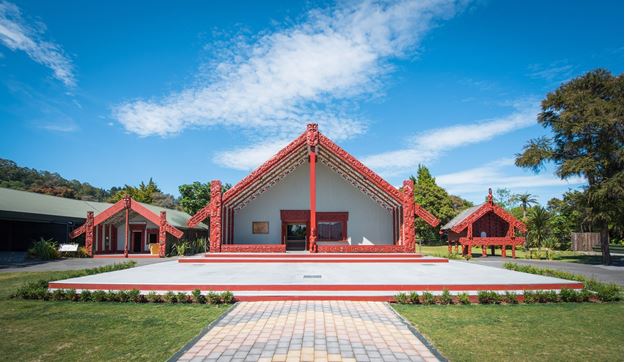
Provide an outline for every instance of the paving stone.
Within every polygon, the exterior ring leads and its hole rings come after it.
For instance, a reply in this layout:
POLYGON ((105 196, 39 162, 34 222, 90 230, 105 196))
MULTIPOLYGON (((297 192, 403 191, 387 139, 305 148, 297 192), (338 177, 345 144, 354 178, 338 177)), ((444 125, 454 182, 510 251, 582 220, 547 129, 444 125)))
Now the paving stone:
POLYGON ((267 302, 240 303, 179 358, 180 361, 300 361, 394 361, 398 360, 433 361, 438 360, 431 352, 408 328, 386 303, 373 302, 327 301, 275 301, 267 302))

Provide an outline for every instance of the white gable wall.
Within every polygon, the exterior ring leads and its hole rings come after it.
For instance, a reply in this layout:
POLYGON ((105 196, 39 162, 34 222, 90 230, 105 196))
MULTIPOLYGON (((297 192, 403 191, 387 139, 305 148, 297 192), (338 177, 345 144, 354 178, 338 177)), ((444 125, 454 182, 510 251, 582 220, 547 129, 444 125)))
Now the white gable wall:
MULTIPOLYGON (((317 163, 317 211, 324 212, 349 212, 348 227, 348 242, 353 245, 392 244, 392 214, 342 178, 336 173, 321 163, 317 163)), ((234 244, 279 244, 281 240, 281 227, 280 210, 309 210, 309 163, 304 163, 270 189, 259 196, 242 209, 235 213, 234 234, 234 244), (269 234, 252 234, 252 221, 269 221, 269 234)))

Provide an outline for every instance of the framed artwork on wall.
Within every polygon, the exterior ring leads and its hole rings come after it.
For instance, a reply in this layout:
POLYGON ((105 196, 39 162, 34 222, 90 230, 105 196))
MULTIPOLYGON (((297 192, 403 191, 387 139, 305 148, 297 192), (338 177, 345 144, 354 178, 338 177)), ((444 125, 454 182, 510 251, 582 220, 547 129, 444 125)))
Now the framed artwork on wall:
POLYGON ((252 233, 255 234, 268 234, 269 232, 269 222, 267 221, 260 221, 256 222, 252 222, 252 233))

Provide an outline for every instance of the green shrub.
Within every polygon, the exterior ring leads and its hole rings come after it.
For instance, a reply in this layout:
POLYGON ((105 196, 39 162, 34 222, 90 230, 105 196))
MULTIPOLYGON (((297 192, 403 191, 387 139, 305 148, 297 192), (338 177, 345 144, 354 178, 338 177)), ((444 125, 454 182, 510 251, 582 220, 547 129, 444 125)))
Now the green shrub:
POLYGON ((80 294, 76 293, 76 290, 74 289, 70 289, 66 290, 66 299, 72 301, 79 301, 80 299, 80 294))
POLYGON ((623 292, 621 287, 617 285, 613 284, 604 284, 599 287, 595 289, 597 298, 603 302, 610 302, 619 301, 623 299, 623 292))
POLYGON ((221 298, 222 302, 226 304, 230 304, 234 303, 235 300, 234 295, 232 292, 228 291, 225 291, 221 293, 221 298))
POLYGON ((497 292, 493 291, 479 291, 478 294, 478 300, 480 304, 497 304, 501 303, 501 297, 497 292))
POLYGON ((118 292, 117 291, 109 290, 106 294, 106 300, 110 302, 119 302, 120 300, 120 296, 118 292))
POLYGON ((107 294, 105 291, 101 290, 97 290, 92 293, 92 299, 97 302, 102 302, 107 301, 107 294))
POLYGON ((502 297, 502 299, 505 303, 510 304, 518 304, 518 301, 517 294, 513 292, 507 291, 502 297))
POLYGON ((442 293, 439 298, 440 304, 446 305, 451 304, 453 303, 452 297, 449 291, 450 290, 444 289, 442 292, 442 293))
POLYGON ((24 284, 18 288, 12 297, 16 298, 27 299, 44 299, 44 297, 48 292, 48 282, 44 280, 37 280, 39 281, 29 282, 24 284))
POLYGON ((210 291, 207 295, 207 299, 210 304, 221 304, 222 302, 221 295, 218 293, 210 291))
POLYGON ((538 300, 539 303, 555 303, 559 302, 559 298, 558 293, 552 290, 548 290, 550 291, 539 291, 536 293, 538 300))
POLYGON ((186 241, 184 241, 180 243, 175 245, 176 251, 177 256, 185 256, 186 254, 189 250, 189 243, 186 241))
POLYGON ((576 291, 572 289, 568 288, 564 288, 560 290, 560 292, 559 297, 562 302, 576 302, 581 301, 579 297, 579 293, 576 291))
POLYGON ((181 303, 191 303, 192 301, 192 300, 189 295, 183 292, 179 292, 177 295, 178 302, 181 303))
POLYGON ((143 297, 138 289, 133 289, 129 291, 128 292, 128 297, 129 301, 136 303, 140 303, 144 302, 143 297))
POLYGON ((468 294, 463 292, 463 293, 458 294, 458 303, 463 305, 467 305, 471 303, 470 299, 468 294))
POLYGON ((89 302, 93 301, 92 295, 91 291, 87 290, 82 290, 80 294, 80 301, 85 302, 89 302))
POLYGON ((423 292, 422 297, 422 304, 427 305, 431 305, 436 304, 436 299, 434 295, 432 293, 428 292, 423 292))
POLYGON ((420 304, 421 300, 418 293, 413 291, 409 293, 408 298, 410 304, 420 304))
POLYGON ((123 302, 125 303, 131 301, 131 298, 129 292, 130 291, 120 290, 117 295, 118 299, 119 302, 123 302))
POLYGON ((177 297, 175 293, 171 291, 170 291, 166 293, 163 298, 166 303, 176 303, 178 302, 177 297))
POLYGON ((44 260, 56 259, 60 257, 59 253, 57 249, 57 243, 52 239, 46 240, 42 238, 40 240, 35 242, 32 247, 28 249, 28 255, 33 258, 44 260))
POLYGON ((523 294, 524 303, 529 304, 533 304, 538 302, 538 298, 535 292, 529 290, 525 290, 523 294))
POLYGON ((60 301, 65 300, 65 291, 62 289, 56 289, 52 292, 51 296, 51 300, 56 301, 60 301))
POLYGON ((161 303, 163 302, 163 298, 158 294, 154 292, 150 292, 149 294, 148 292, 147 298, 148 302, 153 303, 161 303))
POLYGON ((205 304, 206 302, 206 298, 201 292, 199 289, 196 289, 192 291, 192 297, 194 302, 200 304, 205 304))
POLYGON ((593 293, 589 290, 585 288, 579 292, 579 301, 583 302, 587 302, 590 301, 593 296, 593 293))
POLYGON ((395 295, 395 301, 400 304, 409 304, 409 298, 408 294, 403 292, 399 292, 399 293, 395 295))

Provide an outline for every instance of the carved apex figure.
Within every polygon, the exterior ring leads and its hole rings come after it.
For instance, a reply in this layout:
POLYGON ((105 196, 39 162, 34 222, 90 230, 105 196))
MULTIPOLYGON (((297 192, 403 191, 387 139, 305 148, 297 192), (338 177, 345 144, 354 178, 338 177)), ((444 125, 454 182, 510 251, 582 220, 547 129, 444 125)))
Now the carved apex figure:
POLYGON ((312 123, 307 125, 307 144, 312 147, 317 146, 319 142, 319 138, 318 125, 314 123, 312 123))
POLYGON ((123 199, 124 199, 124 204, 126 209, 130 209, 131 207, 131 197, 129 195, 125 195, 123 199))
POLYGON ((487 200, 489 204, 493 204, 493 201, 492 188, 489 188, 488 191, 488 195, 487 200))

